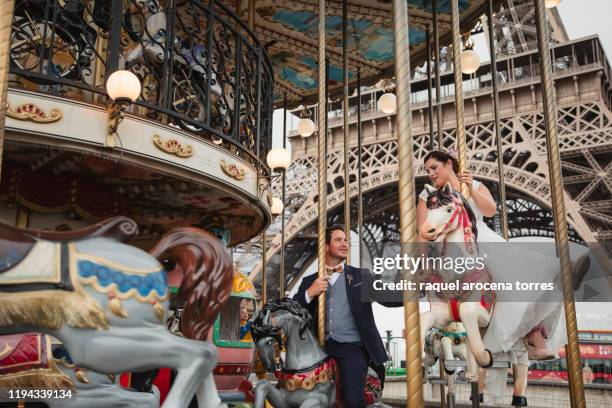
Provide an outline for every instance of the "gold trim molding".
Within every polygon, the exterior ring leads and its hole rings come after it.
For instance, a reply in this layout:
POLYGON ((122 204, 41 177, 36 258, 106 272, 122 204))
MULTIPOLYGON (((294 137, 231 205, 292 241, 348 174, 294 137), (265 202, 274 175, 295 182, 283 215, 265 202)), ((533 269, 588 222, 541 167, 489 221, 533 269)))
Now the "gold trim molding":
POLYGON ((63 116, 62 111, 56 108, 51 109, 48 115, 43 109, 32 103, 26 103, 18 106, 14 109, 7 102, 7 116, 15 119, 27 121, 32 121, 38 123, 51 123, 60 120, 63 116))
POLYGON ((164 141, 159 135, 154 135, 152 139, 155 146, 166 153, 175 155, 181 158, 187 158, 193 156, 193 147, 187 144, 185 145, 182 144, 175 139, 169 139, 164 141))
POLYGON ((225 174, 237 180, 243 180, 245 177, 245 171, 244 169, 239 167, 235 164, 226 162, 225 160, 221 160, 220 165, 225 174))

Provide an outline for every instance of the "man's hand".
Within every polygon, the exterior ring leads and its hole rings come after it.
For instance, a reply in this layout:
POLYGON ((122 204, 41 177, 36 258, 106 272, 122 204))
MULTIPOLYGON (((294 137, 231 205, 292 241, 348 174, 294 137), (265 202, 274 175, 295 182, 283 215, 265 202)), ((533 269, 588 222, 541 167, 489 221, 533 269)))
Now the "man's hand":
POLYGON ((306 291, 311 300, 320 294, 326 292, 329 284, 328 283, 329 276, 325 275, 317 278, 310 287, 306 291))

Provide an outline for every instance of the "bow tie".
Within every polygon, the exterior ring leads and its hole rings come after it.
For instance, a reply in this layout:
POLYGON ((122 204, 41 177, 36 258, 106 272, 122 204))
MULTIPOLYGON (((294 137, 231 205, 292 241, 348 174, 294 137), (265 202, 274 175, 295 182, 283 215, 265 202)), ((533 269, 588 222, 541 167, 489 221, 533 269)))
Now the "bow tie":
POLYGON ((328 275, 332 275, 334 273, 342 273, 343 269, 343 265, 341 264, 334 267, 332 267, 326 266, 327 273, 328 275))

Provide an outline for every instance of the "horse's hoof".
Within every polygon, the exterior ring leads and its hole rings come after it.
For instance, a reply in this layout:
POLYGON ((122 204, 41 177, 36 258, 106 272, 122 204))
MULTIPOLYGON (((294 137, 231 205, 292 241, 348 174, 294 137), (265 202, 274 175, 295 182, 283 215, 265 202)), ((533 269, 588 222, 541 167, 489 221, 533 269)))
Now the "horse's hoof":
POLYGON ((587 255, 583 255, 572 263, 572 267, 573 287, 574 291, 577 291, 580 287, 583 280, 585 276, 589 270, 590 264, 590 259, 587 255))
POLYGON ((528 406, 526 397, 522 396, 513 396, 511 405, 515 407, 521 407, 528 406))
POLYGON ((485 349, 489 356, 489 363, 485 365, 481 365, 480 367, 485 369, 488 368, 492 367, 494 361, 491 351, 487 349, 485 349))

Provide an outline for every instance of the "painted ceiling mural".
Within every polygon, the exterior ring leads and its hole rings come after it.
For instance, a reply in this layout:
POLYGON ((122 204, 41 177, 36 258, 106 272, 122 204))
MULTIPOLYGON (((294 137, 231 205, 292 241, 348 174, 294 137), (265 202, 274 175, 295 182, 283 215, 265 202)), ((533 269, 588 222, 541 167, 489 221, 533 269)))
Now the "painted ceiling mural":
MULTIPOLYGON (((267 45, 268 53, 275 73, 276 83, 275 100, 277 105, 285 94, 291 106, 302 102, 314 102, 316 98, 318 77, 317 45, 318 41, 318 0, 256 0, 255 34, 262 43, 267 45)), ((392 77, 394 60, 392 6, 390 0, 350 0, 348 26, 349 36, 347 44, 349 53, 349 80, 354 87, 359 66, 363 84, 371 84, 384 77, 392 77)), ((342 88, 342 0, 327 0, 326 28, 327 54, 330 66, 330 91, 332 96, 342 88)), ((431 24, 431 0, 408 0, 410 17, 410 42, 412 65, 419 65, 424 59, 427 24, 431 24)), ((470 30, 484 11, 486 0, 458 0, 462 23, 462 30, 470 30)), ((438 0, 439 24, 442 39, 448 40, 450 29, 450 0, 438 0)), ((248 11, 243 5, 241 17, 246 20, 248 11)))

